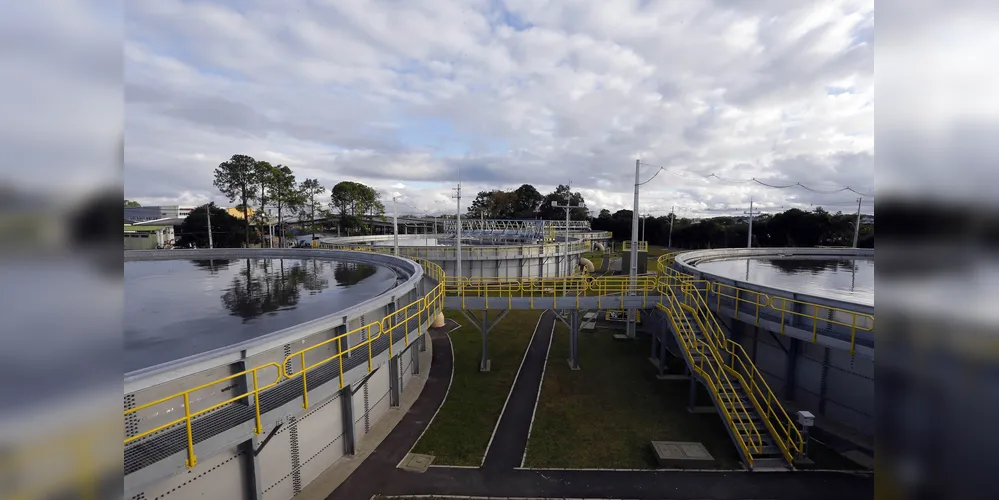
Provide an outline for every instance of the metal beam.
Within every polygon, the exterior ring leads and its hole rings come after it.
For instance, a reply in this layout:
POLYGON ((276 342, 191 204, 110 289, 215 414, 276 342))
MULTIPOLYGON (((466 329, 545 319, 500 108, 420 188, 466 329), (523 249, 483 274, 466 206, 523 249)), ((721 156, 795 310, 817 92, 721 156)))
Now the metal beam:
POLYGON ((340 395, 342 415, 343 439, 344 455, 351 456, 355 455, 356 445, 354 430, 353 407, 353 392, 351 386, 349 384, 340 390, 340 395))

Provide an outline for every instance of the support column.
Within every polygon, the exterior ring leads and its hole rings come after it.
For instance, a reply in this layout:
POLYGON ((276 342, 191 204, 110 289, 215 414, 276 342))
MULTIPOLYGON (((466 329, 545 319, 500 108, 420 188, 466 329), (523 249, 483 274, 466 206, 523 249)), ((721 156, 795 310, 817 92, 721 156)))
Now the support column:
POLYGON ((626 333, 625 338, 628 340, 633 340, 636 338, 637 324, 636 320, 637 312, 637 308, 627 308, 628 315, 628 319, 626 327, 626 333))
POLYGON ((420 345, 419 346, 419 351, 424 353, 427 349, 427 336, 429 335, 429 331, 425 332, 424 333, 424 334, 420 336, 419 341, 420 345))
POLYGON ((571 309, 569 312, 569 323, 570 345, 570 350, 568 362, 571 370, 580 370, 578 354, 578 335, 580 327, 579 314, 579 309, 571 309))
POLYGON ((658 363, 659 377, 664 377, 665 375, 666 366, 665 362, 667 353, 666 348, 666 335, 669 335, 668 326, 665 321, 661 323, 660 334, 661 336, 659 342, 659 356, 658 363))
MULTIPOLYGON (((689 392, 689 399, 688 408, 691 412, 695 411, 697 407, 696 402, 696 380, 692 373, 690 373, 689 392)), ((688 370, 689 373, 689 367, 688 370)))
POLYGON ((354 431, 353 406, 352 390, 349 385, 340 390, 340 395, 342 414, 343 436, 344 455, 351 456, 355 455, 355 446, 356 444, 354 431))
POLYGON ((412 356, 412 375, 420 375, 420 352, 424 350, 425 343, 422 341, 425 339, 425 335, 420 337, 420 343, 419 348, 414 348, 410 349, 412 356))
POLYGON ((482 351, 480 363, 480 372, 489 372, 491 367, 488 348, 488 334, 489 330, 488 319, 488 311, 483 309, 481 321, 482 325, 480 330, 482 338, 482 351))
POLYGON ((239 445, 239 449, 243 457, 244 473, 243 477, 246 483, 244 489, 246 493, 246 498, 250 500, 262 500, 264 488, 262 483, 260 465, 256 452, 261 446, 262 436, 254 435, 239 445))
POLYGON ((389 385, 390 407, 398 407, 400 403, 400 362, 400 356, 395 356, 390 359, 388 364, 389 372, 389 385))
POLYGON ((787 357, 785 382, 784 399, 790 401, 794 401, 794 388, 796 384, 796 369, 800 344, 801 340, 789 336, 790 344, 786 354, 787 357))

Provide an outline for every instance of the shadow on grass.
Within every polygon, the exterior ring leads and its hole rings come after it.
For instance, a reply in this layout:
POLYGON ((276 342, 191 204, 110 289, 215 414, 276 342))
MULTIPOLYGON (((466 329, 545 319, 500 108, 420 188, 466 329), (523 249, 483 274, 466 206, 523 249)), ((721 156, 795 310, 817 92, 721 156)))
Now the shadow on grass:
MULTIPOLYGON (((445 315, 461 324, 461 328, 450 333, 454 354, 454 375, 447 398, 430 427, 414 448, 415 453, 435 455, 434 465, 478 466, 481 462, 493 430, 542 311, 523 310, 510 312, 489 334, 489 348, 492 371, 484 373, 479 371, 482 347, 480 334, 477 328, 471 325, 460 311, 446 311, 445 315)), ((494 310, 489 313, 490 318, 498 316, 501 311, 494 310)), ((475 311, 477 317, 482 311, 475 311)))

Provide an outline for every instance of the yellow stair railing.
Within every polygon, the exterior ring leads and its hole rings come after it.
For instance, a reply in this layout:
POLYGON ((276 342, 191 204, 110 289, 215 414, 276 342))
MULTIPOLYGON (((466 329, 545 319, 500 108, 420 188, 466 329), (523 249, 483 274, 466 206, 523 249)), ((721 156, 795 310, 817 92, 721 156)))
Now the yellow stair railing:
POLYGON ((657 262, 659 266, 661 293, 664 300, 675 301, 685 310, 689 311, 703 333, 709 348, 721 359, 727 358, 728 362, 723 364, 724 370, 739 382, 766 426, 785 459, 790 465, 796 455, 804 451, 804 440, 796 425, 742 346, 727 337, 716 317, 711 311, 702 292, 706 295, 711 287, 710 283, 679 272, 669 267, 676 253, 663 255, 657 262), (674 291, 674 287, 679 288, 683 297, 682 302, 674 291), (705 283, 703 290, 696 285, 705 283))
POLYGON ((749 410, 738 396, 731 378, 727 374, 724 363, 717 350, 703 340, 697 338, 692 325, 684 311, 690 308, 682 305, 670 289, 664 290, 664 299, 656 307, 665 312, 678 338, 680 344, 685 351, 690 369, 703 380, 718 408, 742 456, 746 458, 747 464, 751 469, 756 455, 762 451, 763 438, 753 424, 749 410), (746 430, 745 437, 739 426, 746 430))

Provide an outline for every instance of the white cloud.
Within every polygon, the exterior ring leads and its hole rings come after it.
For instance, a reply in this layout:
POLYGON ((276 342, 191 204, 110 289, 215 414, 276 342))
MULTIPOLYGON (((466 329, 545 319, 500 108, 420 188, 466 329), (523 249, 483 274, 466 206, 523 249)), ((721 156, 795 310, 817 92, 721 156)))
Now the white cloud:
MULTIPOLYGON (((794 2, 672 1, 631 2, 437 1, 247 1, 239 4, 163 0, 129 4, 126 20, 126 195, 141 201, 200 196, 222 200, 211 185, 212 169, 234 153, 246 154, 291 166, 300 178, 316 177, 328 186, 350 178, 386 191, 405 189, 407 202, 424 211, 452 210, 451 189, 461 171, 466 207, 476 192, 531 183, 544 193, 570 179, 594 210, 630 208, 636 151, 649 164, 668 166, 670 172, 643 186, 642 211, 666 210, 680 204, 692 210, 748 206, 749 198, 772 207, 850 202, 853 194, 829 195, 699 180, 697 176, 713 173, 730 178, 785 179, 827 189, 831 186, 873 187, 873 49, 863 33, 873 25, 873 1, 794 2), (499 5, 519 21, 506 27, 499 5)), ((643 181, 656 169, 644 168, 643 181)))

